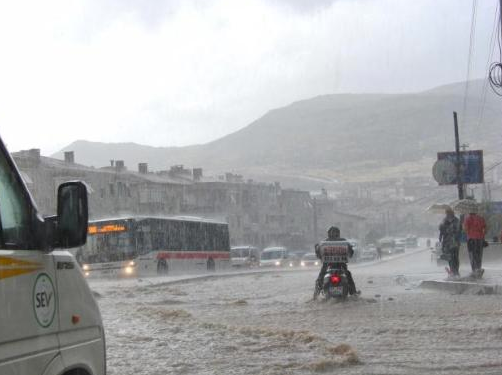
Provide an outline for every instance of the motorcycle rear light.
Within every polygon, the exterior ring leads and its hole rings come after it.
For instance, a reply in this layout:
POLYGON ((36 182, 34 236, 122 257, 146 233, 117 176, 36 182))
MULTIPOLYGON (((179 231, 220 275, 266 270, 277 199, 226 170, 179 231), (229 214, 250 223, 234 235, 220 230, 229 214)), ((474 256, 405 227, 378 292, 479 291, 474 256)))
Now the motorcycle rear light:
POLYGON ((337 284, 341 281, 340 276, 336 275, 331 275, 330 279, 332 283, 336 285, 337 284))

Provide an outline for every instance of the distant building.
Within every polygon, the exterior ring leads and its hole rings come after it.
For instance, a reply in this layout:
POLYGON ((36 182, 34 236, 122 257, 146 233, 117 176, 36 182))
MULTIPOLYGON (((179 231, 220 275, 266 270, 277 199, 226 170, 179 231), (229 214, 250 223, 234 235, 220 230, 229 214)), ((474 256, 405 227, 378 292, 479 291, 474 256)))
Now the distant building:
POLYGON ((41 211, 44 215, 54 215, 56 208, 57 187, 62 183, 71 180, 82 180, 87 184, 89 192, 89 208, 90 218, 95 218, 134 214, 160 214, 167 215, 180 213, 185 182, 173 179, 161 178, 155 175, 128 171, 123 163, 112 162, 110 166, 99 169, 88 167, 71 162, 40 156, 40 153, 29 150, 11 154, 22 173, 31 192, 35 196, 41 211))
POLYGON ((12 154, 30 191, 35 197, 40 206, 41 213, 46 216, 55 214, 57 189, 59 184, 71 180, 82 180, 87 184, 89 193, 89 213, 91 219, 128 215, 192 215, 220 219, 228 222, 232 244, 248 244, 263 247, 271 245, 284 245, 294 249, 303 249, 312 245, 314 240, 313 229, 313 209, 310 193, 303 191, 282 189, 279 183, 269 184, 247 181, 240 175, 229 173, 217 179, 205 177, 202 168, 188 169, 181 165, 175 165, 166 171, 150 172, 146 163, 138 163, 138 171, 130 171, 122 160, 110 160, 110 165, 102 168, 88 167, 75 163, 75 153, 65 153, 65 161, 41 156, 38 148, 12 154))

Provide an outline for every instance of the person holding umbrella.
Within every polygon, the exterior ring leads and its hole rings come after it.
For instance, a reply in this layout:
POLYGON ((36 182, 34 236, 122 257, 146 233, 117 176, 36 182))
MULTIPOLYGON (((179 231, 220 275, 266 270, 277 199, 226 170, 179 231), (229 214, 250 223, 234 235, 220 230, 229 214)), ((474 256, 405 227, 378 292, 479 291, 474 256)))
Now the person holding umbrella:
POLYGON ((449 276, 455 278, 459 276, 459 252, 461 233, 461 229, 460 220, 456 217, 452 208, 447 206, 444 211, 446 215, 439 227, 440 234, 439 239, 442 245, 442 252, 448 261, 449 263, 449 276))
POLYGON ((472 271, 472 276, 476 278, 481 278, 484 272, 482 268, 482 261, 483 249, 485 241, 486 227, 486 223, 483 217, 479 216, 477 213, 477 208, 474 204, 470 206, 469 213, 465 218, 463 224, 463 228, 467 236, 467 245, 472 271))

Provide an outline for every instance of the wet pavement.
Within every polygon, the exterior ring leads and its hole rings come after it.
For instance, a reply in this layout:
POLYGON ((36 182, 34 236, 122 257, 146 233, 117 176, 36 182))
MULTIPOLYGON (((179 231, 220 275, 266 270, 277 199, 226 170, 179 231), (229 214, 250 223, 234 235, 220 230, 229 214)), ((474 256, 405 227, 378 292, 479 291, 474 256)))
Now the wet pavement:
MULTIPOLYGON (((91 281, 91 288, 97 292, 107 334, 108 373, 113 374, 311 374, 320 373, 375 374, 502 374, 502 299, 500 295, 458 294, 420 288, 421 280, 445 278, 444 270, 431 261, 429 251, 419 251, 372 264, 350 265, 358 288, 362 290, 362 295, 343 302, 312 301, 313 283, 318 273, 318 269, 278 272, 235 274, 185 279, 181 277, 117 281, 91 281)), ((487 265, 486 277, 496 272, 487 265)))

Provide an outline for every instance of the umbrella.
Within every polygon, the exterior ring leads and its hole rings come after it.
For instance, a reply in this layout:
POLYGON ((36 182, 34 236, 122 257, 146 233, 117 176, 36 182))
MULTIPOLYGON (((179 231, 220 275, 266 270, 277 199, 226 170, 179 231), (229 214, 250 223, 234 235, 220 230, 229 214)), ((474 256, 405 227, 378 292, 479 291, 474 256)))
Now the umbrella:
POLYGON ((428 207, 426 210, 428 212, 436 214, 444 214, 446 209, 449 208, 451 208, 451 206, 447 204, 440 204, 436 203, 428 207))
POLYGON ((474 213, 478 213, 479 205, 475 200, 471 199, 462 199, 454 202, 451 205, 454 210, 455 211, 462 214, 474 213))

